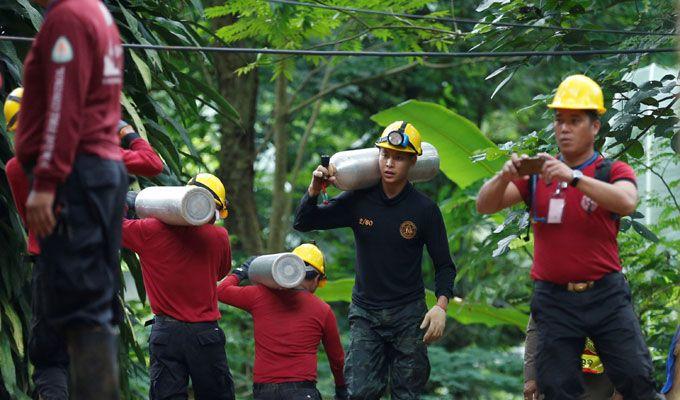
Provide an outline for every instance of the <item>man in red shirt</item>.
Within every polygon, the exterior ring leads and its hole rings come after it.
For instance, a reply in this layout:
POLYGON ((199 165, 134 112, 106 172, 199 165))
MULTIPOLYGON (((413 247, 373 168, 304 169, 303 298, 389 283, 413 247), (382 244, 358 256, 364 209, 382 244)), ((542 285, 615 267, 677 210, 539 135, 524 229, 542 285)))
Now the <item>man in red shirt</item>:
POLYGON ((23 107, 15 140, 17 158, 33 182, 26 204, 27 227, 39 238, 41 251, 36 264, 36 285, 44 292, 41 301, 47 319, 65 339, 68 344, 74 399, 118 399, 117 339, 113 327, 116 322, 122 211, 128 179, 121 158, 115 127, 120 119, 123 55, 118 31, 108 10, 100 0, 35 0, 39 5, 48 6, 44 22, 25 61, 23 107))
POLYGON ((336 383, 336 400, 347 399, 347 391, 343 374, 344 352, 340 340, 335 316, 329 305, 314 295, 314 291, 326 281, 323 253, 313 244, 302 244, 292 251, 307 264, 307 274, 299 289, 277 290, 261 285, 239 287, 239 282, 248 278, 248 270, 253 257, 223 280, 218 287, 218 297, 221 302, 246 310, 254 317, 255 354, 253 394, 255 400, 269 400, 322 399, 316 387, 318 345, 323 342, 336 383))
MULTIPOLYGON (((41 270, 34 268, 37 279, 33 278, 31 328, 28 345, 29 359, 35 368, 33 378, 37 393, 45 400, 68 400, 68 371, 69 359, 66 345, 63 339, 46 320, 42 305, 43 288, 36 287, 36 283, 47 282, 39 276, 41 270)), ((163 165, 160 158, 146 141, 141 138, 127 122, 121 120, 118 125, 118 133, 124 147, 120 150, 129 173, 142 176, 154 176, 162 172, 163 165)), ((5 170, 15 205, 24 225, 26 225, 26 216, 25 205, 30 189, 30 180, 14 156, 6 164, 5 170)), ((28 231, 27 253, 33 263, 40 252, 39 242, 33 232, 28 231)), ((7 119, 9 121, 19 114, 21 107, 12 107, 7 119)), ((8 132, 16 130, 17 124, 8 124, 8 132)), ((11 100, 19 104, 22 96, 18 95, 11 100)))
MULTIPOLYGON (((225 277, 231 267, 231 252, 227 230, 212 223, 200 226, 174 226, 168 225, 155 218, 123 219, 123 246, 137 253, 140 259, 144 283, 151 308, 155 316, 149 340, 150 362, 150 399, 187 398, 189 376, 197 399, 234 399, 234 390, 225 350, 225 336, 217 322, 220 318, 217 301, 217 281, 225 277)), ((220 180, 211 174, 201 173, 188 183, 205 188, 212 193, 220 211, 220 218, 226 218, 226 192, 220 180)))
POLYGON ((519 174, 526 159, 513 155, 500 172, 481 188, 477 201, 478 212, 486 214, 494 213, 524 200, 530 207, 534 230, 534 260, 530 276, 536 283, 530 310, 538 328, 539 344, 536 366, 539 390, 548 399, 577 399, 584 390, 580 358, 587 336, 593 340, 609 377, 625 399, 656 399, 651 360, 630 300, 630 290, 621 270, 616 238, 620 220, 614 215, 628 215, 635 210, 637 199, 635 175, 631 167, 622 162, 606 160, 594 150, 594 142, 601 125, 599 116, 605 112, 602 92, 598 84, 584 75, 573 75, 563 81, 549 107, 555 110, 555 136, 560 153, 558 157, 542 154, 543 163, 537 176, 519 174), (611 168, 605 179, 595 179, 602 168, 611 168))

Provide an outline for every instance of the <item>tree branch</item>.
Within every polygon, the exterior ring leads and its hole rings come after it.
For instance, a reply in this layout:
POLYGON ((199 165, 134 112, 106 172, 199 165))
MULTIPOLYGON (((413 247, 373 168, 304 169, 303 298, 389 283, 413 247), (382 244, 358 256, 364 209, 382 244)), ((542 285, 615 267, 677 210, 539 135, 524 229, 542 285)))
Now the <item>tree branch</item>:
POLYGON ((386 70, 378 74, 366 77, 359 78, 332 86, 303 101, 290 109, 288 114, 293 114, 310 104, 342 88, 353 85, 397 74, 411 69, 417 66, 418 62, 413 62, 401 66, 386 70))
POLYGON ((674 203, 676 208, 680 214, 680 205, 672 190, 667 182, 661 174, 656 171, 650 166, 649 166, 642 162, 639 163, 659 178, 666 188, 674 203))

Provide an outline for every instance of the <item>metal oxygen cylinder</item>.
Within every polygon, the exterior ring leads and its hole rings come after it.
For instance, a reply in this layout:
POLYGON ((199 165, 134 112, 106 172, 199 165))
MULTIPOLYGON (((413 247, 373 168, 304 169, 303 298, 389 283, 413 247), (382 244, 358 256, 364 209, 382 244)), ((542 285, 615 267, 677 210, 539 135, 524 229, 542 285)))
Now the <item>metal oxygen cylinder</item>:
POLYGON ((248 273, 249 279, 253 284, 262 284, 273 289, 287 289, 294 288, 300 285, 304 279, 306 273, 304 261, 298 256, 292 253, 277 253, 275 254, 263 255, 256 258, 251 262, 248 273))
MULTIPOLYGON (((374 185, 378 183, 380 179, 380 172, 378 163, 379 153, 379 148, 370 148, 338 152, 331 157, 330 161, 335 167, 335 186, 344 191, 363 189, 374 185)), ((429 143, 423 142, 422 145, 423 154, 418 156, 416 164, 410 169, 408 179, 412 182, 422 182, 431 180, 438 174, 440 161, 438 153, 435 147, 429 143)))
POLYGON ((135 200, 135 212, 141 218, 154 217, 169 225, 196 226, 208 223, 215 217, 216 207, 212 194, 206 189, 195 186, 178 186, 176 187, 149 187, 140 191, 135 200))

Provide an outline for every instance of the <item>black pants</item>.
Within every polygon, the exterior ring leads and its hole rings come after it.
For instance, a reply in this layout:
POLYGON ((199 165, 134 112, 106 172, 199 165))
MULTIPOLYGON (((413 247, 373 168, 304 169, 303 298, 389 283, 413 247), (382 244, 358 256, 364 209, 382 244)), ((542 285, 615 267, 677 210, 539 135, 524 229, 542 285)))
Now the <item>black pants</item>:
POLYGON ((419 399, 430 373, 430 366, 427 354, 427 345, 422 341, 424 333, 419 327, 427 310, 424 299, 406 305, 380 310, 370 310, 362 308, 353 303, 350 306, 349 316, 350 326, 350 342, 346 357, 345 372, 350 398, 367 400, 380 398, 389 384, 392 399, 419 399))
POLYGON ((109 326, 117 322, 119 308, 117 297, 120 273, 118 252, 121 244, 123 206, 127 187, 127 176, 123 162, 106 160, 90 155, 77 155, 73 169, 67 180, 57 191, 56 202, 61 209, 57 216, 57 223, 54 232, 40 242, 41 252, 37 259, 37 267, 40 272, 35 278, 47 281, 36 283, 44 291, 38 300, 47 320, 60 332, 77 325, 109 326))
POLYGON ((254 400, 323 400, 314 382, 286 382, 284 383, 254 384, 253 387, 253 392, 254 400))
POLYGON ((592 339, 608 376, 626 400, 638 400, 656 399, 650 354, 642 336, 639 324, 631 303, 630 288, 621 273, 611 273, 596 282, 594 288, 581 293, 568 292, 564 287, 541 281, 536 282, 531 307, 531 311, 538 328, 539 340, 537 363, 537 380, 540 392, 544 394, 547 400, 577 399, 583 393, 583 375, 581 371, 581 358, 586 336, 592 339))
POLYGON ((30 361, 34 367, 33 379, 37 394, 44 400, 65 400, 69 399, 68 383, 69 375, 68 371, 69 365, 69 358, 65 341, 62 335, 46 320, 42 297, 47 290, 44 286, 49 282, 43 277, 45 273, 44 268, 34 264, 33 268, 32 289, 32 314, 28 345, 28 353, 30 361))
POLYGON ((171 318, 159 316, 155 318, 150 337, 150 400, 175 399, 187 399, 189 376, 191 379, 196 399, 201 400, 234 400, 234 388, 225 351, 225 335, 216 322, 192 323, 180 322, 171 318))

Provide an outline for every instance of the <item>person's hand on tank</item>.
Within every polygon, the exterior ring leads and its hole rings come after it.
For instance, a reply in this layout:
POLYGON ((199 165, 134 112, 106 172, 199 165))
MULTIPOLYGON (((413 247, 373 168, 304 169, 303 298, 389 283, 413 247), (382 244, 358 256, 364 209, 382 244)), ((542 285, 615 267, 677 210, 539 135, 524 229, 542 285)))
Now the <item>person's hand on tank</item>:
POLYGON ((319 165, 313 173, 312 179, 309 187, 308 192, 310 196, 317 196, 321 192, 324 181, 327 184, 334 184, 336 179, 334 175, 336 171, 334 164, 329 164, 328 168, 319 165))
POLYGON ((423 338, 423 341, 427 344, 432 343, 442 337, 446 321, 446 313, 442 307, 435 305, 426 314, 420 327, 420 329, 427 329, 423 338))
POLYGON ((28 197, 26 205, 26 217, 29 230, 35 233, 39 238, 43 238, 51 234, 56 224, 56 219, 53 211, 53 207, 55 198, 55 194, 49 191, 44 192, 32 190, 28 197))
POLYGON ((127 135, 127 134, 134 133, 134 129, 131 124, 123 120, 119 120, 117 127, 117 130, 118 134, 121 139, 127 135))
POLYGON ((238 277, 240 281, 244 281, 243 280, 248 278, 248 273, 250 266, 252 262, 256 257, 253 256, 249 258, 240 266, 233 270, 232 274, 238 277))

